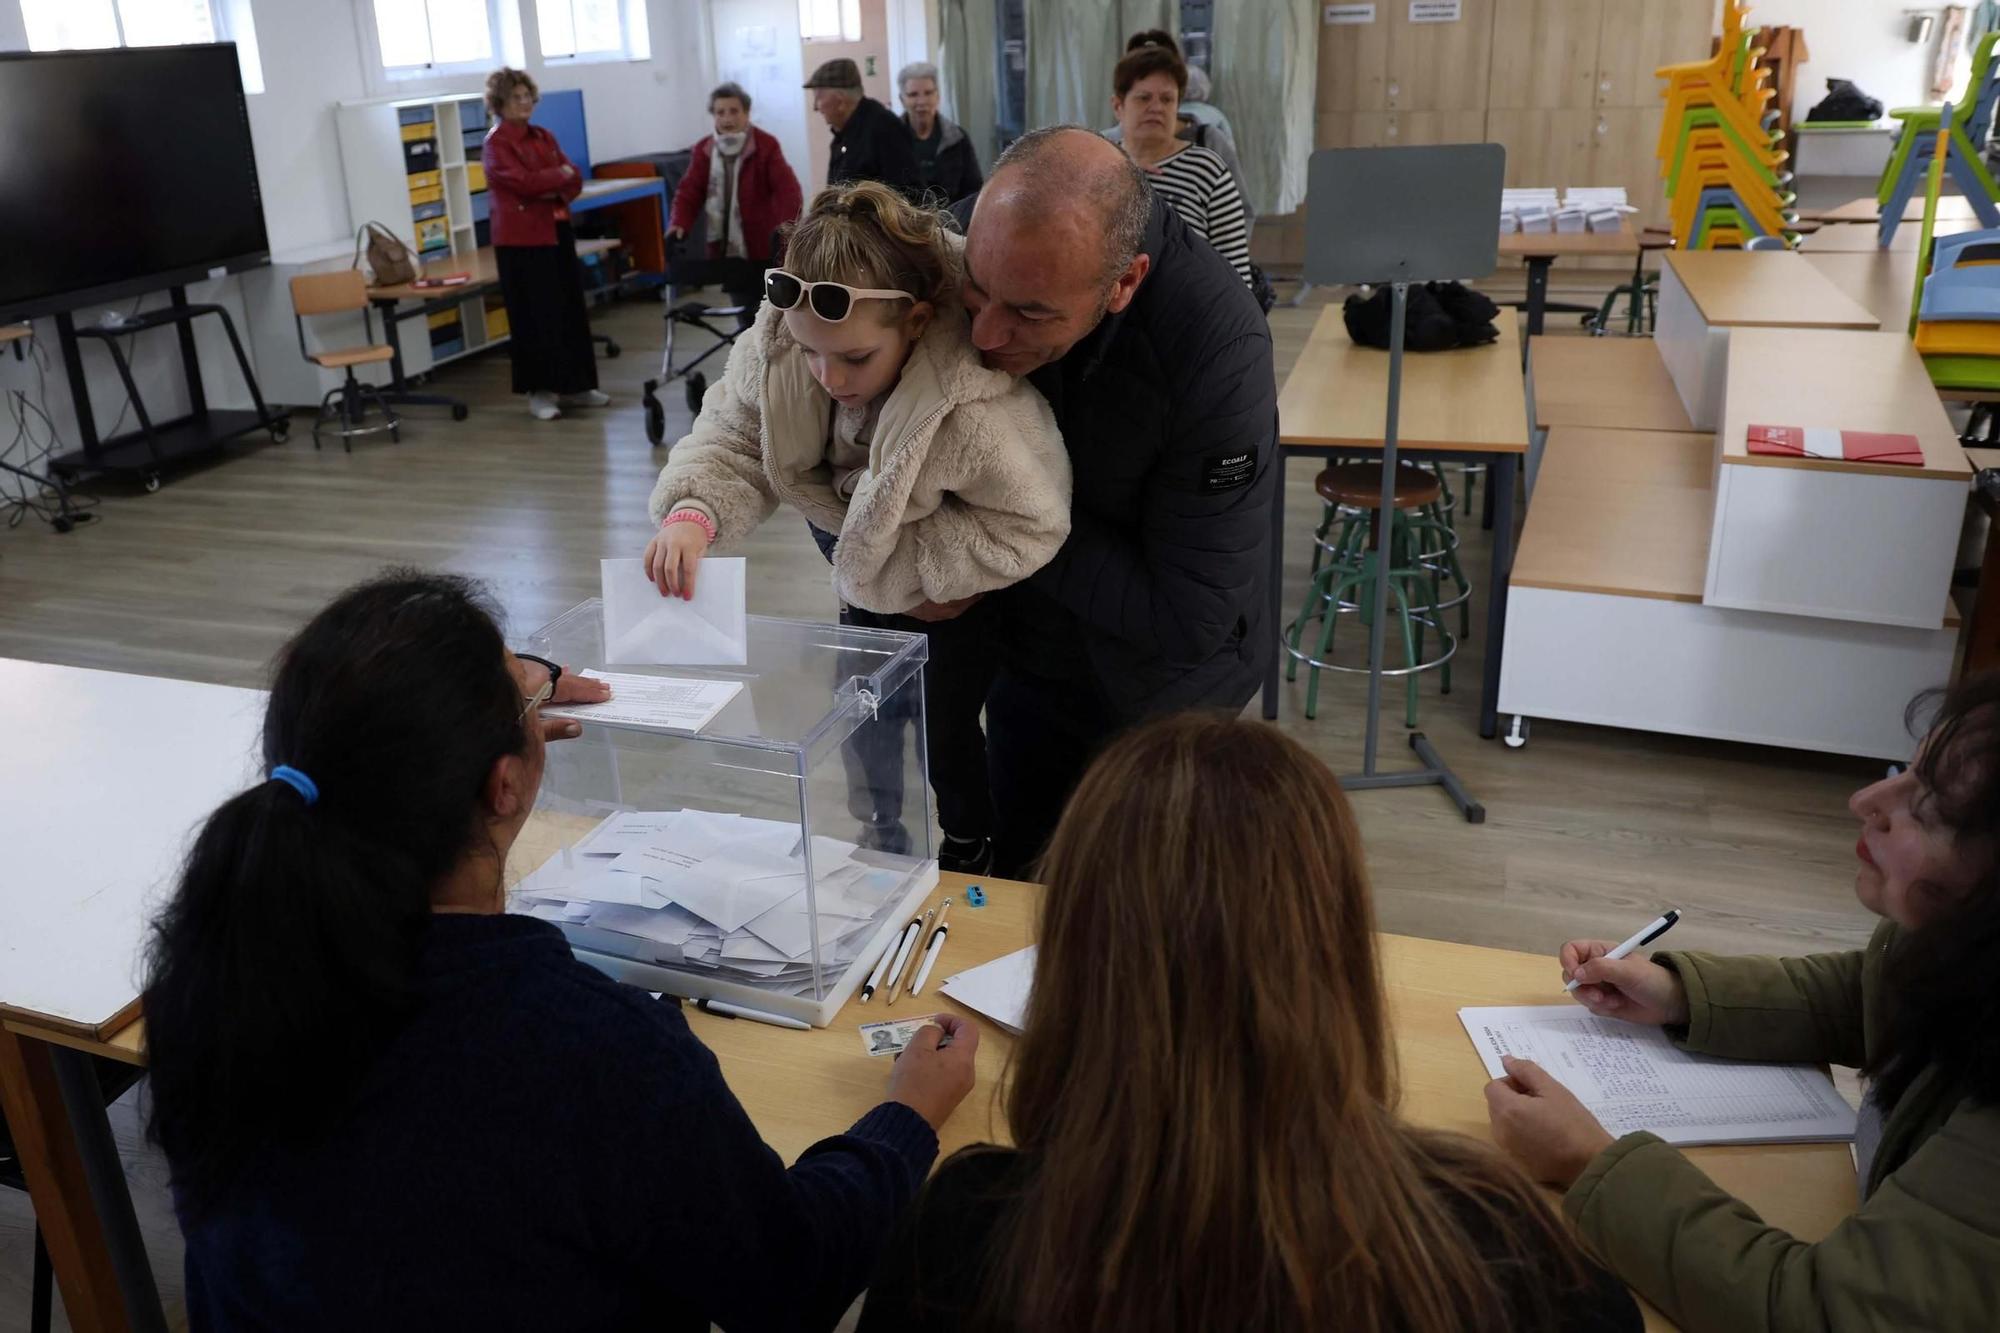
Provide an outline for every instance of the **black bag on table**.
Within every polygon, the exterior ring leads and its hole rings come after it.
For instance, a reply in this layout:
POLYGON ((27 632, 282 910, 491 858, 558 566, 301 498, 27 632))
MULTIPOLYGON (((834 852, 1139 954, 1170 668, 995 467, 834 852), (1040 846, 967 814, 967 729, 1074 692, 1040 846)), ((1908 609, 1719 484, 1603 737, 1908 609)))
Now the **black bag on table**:
MULTIPOLYGON (((1484 295, 1454 281, 1412 285, 1408 292, 1404 341, 1406 350, 1423 352, 1481 345, 1496 340, 1499 334, 1493 322, 1500 308, 1484 295)), ((1367 295, 1351 294, 1343 305, 1343 317, 1350 336, 1357 344, 1384 350, 1388 349, 1392 296, 1390 287, 1382 284, 1367 295)))
POLYGON ((1874 121, 1880 119, 1884 112, 1883 102, 1868 95, 1849 80, 1829 77, 1826 81, 1828 94, 1806 114, 1805 122, 1827 122, 1874 121))

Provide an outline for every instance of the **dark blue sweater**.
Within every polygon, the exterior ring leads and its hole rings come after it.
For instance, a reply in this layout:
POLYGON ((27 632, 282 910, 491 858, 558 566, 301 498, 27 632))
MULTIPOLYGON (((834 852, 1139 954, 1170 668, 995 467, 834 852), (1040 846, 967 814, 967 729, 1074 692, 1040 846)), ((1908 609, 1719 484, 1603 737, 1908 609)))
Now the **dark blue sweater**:
POLYGON ((261 1156, 221 1206, 184 1221, 189 1319, 195 1333, 242 1329, 704 1330, 829 1329, 863 1286, 898 1213, 912 1200, 938 1150, 934 1133, 902 1104, 881 1104, 845 1133, 813 1145, 789 1171, 761 1138, 677 1008, 577 963, 555 927, 522 917, 445 915, 434 919, 421 963, 422 1008, 363 1082, 354 1112, 326 1139, 261 1156))

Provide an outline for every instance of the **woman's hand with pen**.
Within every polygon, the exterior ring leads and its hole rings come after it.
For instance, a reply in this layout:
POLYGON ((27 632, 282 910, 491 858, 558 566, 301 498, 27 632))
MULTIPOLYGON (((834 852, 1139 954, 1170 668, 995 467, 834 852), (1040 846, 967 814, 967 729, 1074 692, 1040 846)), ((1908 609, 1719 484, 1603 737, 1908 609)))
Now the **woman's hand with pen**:
POLYGON ((1572 996, 1596 1015, 1649 1025, 1679 1025, 1688 1022, 1689 1010, 1685 984, 1674 971, 1640 957, 1605 958, 1617 945, 1603 940, 1571 940, 1560 951, 1563 979, 1578 982, 1572 996))
POLYGON ((942 1014, 918 1031, 897 1058, 889 1079, 889 1100, 908 1106, 939 1132, 946 1121, 975 1085, 975 1060, 980 1034, 977 1025, 954 1015, 942 1014))

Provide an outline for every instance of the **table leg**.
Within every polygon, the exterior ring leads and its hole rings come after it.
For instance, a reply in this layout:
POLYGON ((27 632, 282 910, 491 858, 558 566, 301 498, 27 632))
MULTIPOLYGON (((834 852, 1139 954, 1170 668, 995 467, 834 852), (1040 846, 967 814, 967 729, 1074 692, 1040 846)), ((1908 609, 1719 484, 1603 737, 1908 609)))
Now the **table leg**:
POLYGON ((409 388, 401 355, 398 328, 397 302, 389 300, 374 303, 382 318, 385 334, 392 353, 390 364, 392 377, 390 385, 379 394, 382 399, 393 404, 407 406, 435 406, 451 408, 454 420, 463 420, 469 410, 462 400, 448 395, 415 391, 409 388))
POLYGON ((106 1333, 164 1333, 166 1325, 90 1057, 78 1052, 0 1029, 0 1096, 72 1327, 106 1333))
POLYGON ((1511 454, 1492 455, 1488 471, 1489 491, 1494 503, 1494 525, 1484 650, 1485 654, 1479 728, 1481 738, 1491 738, 1497 733, 1497 696, 1500 677, 1515 528, 1515 483, 1518 458, 1511 454))
MULTIPOLYGON (((1526 301, 1527 331, 1529 338, 1543 334, 1549 275, 1553 258, 1548 256, 1531 256, 1526 259, 1526 301)), ((1524 340, 1523 347, 1525 357, 1526 345, 1524 340)))
MULTIPOLYGON (((1284 622, 1283 581, 1284 549, 1283 545, 1286 471, 1289 456, 1281 445, 1277 451, 1277 482, 1271 502, 1271 557, 1269 606, 1271 613, 1268 632, 1282 636, 1284 622)), ((1282 651, 1274 649, 1271 653, 1263 690, 1263 718, 1274 721, 1278 715, 1278 697, 1282 651)))

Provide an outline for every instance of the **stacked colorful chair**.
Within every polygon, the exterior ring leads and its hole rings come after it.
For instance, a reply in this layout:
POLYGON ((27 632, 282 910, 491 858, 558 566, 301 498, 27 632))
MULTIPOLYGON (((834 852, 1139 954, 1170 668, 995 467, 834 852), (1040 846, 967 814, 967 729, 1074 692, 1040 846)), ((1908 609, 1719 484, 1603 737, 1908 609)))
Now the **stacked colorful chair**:
POLYGON ((1934 241, 1932 270, 1922 283, 1914 342, 1934 382, 1944 388, 2000 392, 2000 227, 1940 237, 1934 241))
POLYGON ((1716 54, 1706 61, 1660 68, 1655 75, 1667 81, 1665 113, 1658 152, 1670 202, 1673 234, 1681 249, 1741 248, 1754 237, 1769 236, 1794 244, 1791 181, 1777 110, 1769 105, 1775 95, 1755 44, 1756 29, 1743 26, 1749 8, 1739 0, 1726 0, 1723 11, 1723 34, 1716 54))
POLYGON ((1878 185, 1877 199, 1881 207, 1878 236, 1886 248, 1892 241, 1908 201, 1920 188, 1941 137, 1946 144, 1945 169, 1971 204, 1983 227, 2000 227, 2000 188, 1983 159, 1983 149, 2000 97, 2000 60, 1996 60, 1996 43, 2000 43, 2000 33, 1986 33, 1976 46, 1967 88, 1956 107, 1898 108, 1889 113, 1902 124, 1892 154, 1878 185), (1942 118, 1947 109, 1951 113, 1948 121, 1942 118))

